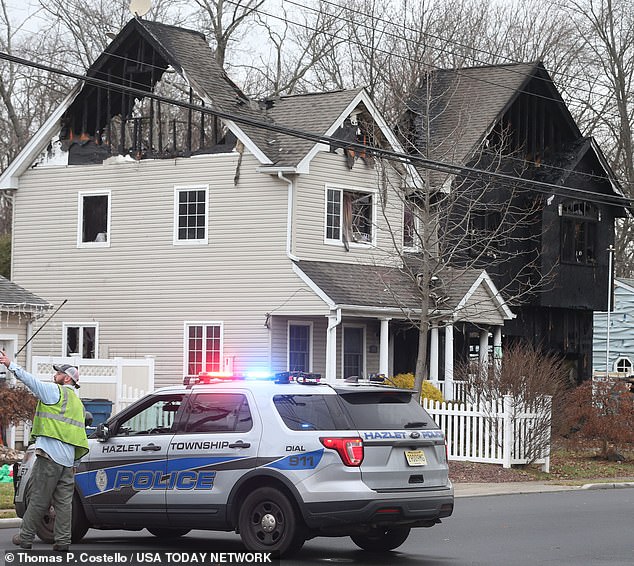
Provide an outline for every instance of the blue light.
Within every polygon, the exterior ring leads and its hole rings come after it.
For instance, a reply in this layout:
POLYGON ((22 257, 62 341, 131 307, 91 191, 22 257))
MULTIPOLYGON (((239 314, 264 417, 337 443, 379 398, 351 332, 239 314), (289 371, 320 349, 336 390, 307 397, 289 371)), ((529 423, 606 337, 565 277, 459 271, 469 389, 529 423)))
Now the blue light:
POLYGON ((259 379, 264 380, 269 379, 269 380, 274 378, 274 375, 270 371, 266 370, 252 370, 245 373, 245 378, 250 379, 258 380, 259 379))

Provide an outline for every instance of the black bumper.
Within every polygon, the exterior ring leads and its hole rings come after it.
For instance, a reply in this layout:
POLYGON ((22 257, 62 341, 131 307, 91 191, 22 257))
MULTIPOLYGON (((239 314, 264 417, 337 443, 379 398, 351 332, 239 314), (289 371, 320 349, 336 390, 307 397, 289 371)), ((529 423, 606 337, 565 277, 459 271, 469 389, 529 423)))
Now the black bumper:
POLYGON ((442 518, 450 516, 453 512, 454 502, 454 495, 448 489, 446 494, 441 493, 425 498, 409 498, 381 499, 357 501, 338 501, 307 503, 303 505, 302 512, 307 526, 311 529, 328 529, 335 527, 344 530, 348 527, 389 525, 418 526, 431 526, 442 518))

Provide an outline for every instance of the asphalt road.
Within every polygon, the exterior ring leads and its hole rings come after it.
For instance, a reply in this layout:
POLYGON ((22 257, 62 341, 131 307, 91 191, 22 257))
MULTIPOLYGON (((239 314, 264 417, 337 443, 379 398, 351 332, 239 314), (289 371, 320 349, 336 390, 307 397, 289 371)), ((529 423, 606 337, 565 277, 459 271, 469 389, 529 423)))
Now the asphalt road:
MULTIPOLYGON (((432 529, 415 529, 407 541, 396 551, 383 555, 373 555, 357 549, 349 538, 319 538, 309 541, 295 558, 282 561, 287 566, 327 565, 331 564, 419 566, 536 566, 540 565, 573 566, 632 566, 634 562, 634 489, 616 489, 461 498, 457 499, 454 515, 432 529)), ((244 550, 235 534, 193 531, 175 543, 155 538, 145 531, 135 532, 90 530, 82 543, 74 546, 73 551, 115 549, 119 551, 132 550, 139 552, 172 551, 215 551, 238 552, 244 550)), ((2 529, 0 533, 0 549, 14 549, 10 541, 17 529, 2 529)), ((38 543, 33 548, 43 550, 51 547, 38 543)))

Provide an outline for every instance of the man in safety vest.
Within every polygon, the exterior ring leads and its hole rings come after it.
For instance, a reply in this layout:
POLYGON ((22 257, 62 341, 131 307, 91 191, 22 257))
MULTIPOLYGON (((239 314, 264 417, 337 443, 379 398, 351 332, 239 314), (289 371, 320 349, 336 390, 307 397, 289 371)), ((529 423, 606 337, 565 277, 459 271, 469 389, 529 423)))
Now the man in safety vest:
POLYGON ((17 378, 29 388, 38 399, 31 435, 35 439, 36 461, 33 465, 30 496, 19 534, 13 536, 13 543, 24 549, 31 549, 38 525, 48 511, 51 503, 55 506, 54 551, 68 552, 71 541, 72 502, 74 490, 74 464, 89 451, 85 429, 84 406, 74 390, 79 387, 79 373, 76 367, 69 365, 54 365, 55 374, 52 382, 40 381, 11 360, 3 351, 0 360, 17 378))

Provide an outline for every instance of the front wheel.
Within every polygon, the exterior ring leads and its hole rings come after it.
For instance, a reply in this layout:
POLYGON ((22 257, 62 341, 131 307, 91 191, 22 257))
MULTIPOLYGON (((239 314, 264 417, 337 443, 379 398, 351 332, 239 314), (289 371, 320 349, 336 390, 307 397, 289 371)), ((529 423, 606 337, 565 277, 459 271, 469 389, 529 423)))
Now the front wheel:
POLYGON ((362 549, 374 552, 384 552, 395 549, 405 542, 408 537, 411 529, 406 527, 384 528, 379 527, 373 529, 368 533, 361 535, 356 535, 350 536, 353 542, 362 549))
POLYGON ((239 511, 238 523, 240 535, 243 543, 249 551, 258 552, 270 552, 276 556, 289 556, 299 551, 303 545, 305 541, 300 520, 287 496, 275 488, 258 488, 246 497, 239 511))
MULTIPOLYGON (((85 535, 89 528, 85 514, 81 503, 76 492, 73 497, 72 507, 71 530, 71 542, 74 544, 79 542, 85 535)), ((38 526, 36 531, 38 538, 49 545, 54 543, 55 510, 51 505, 48 512, 44 516, 38 526)))

